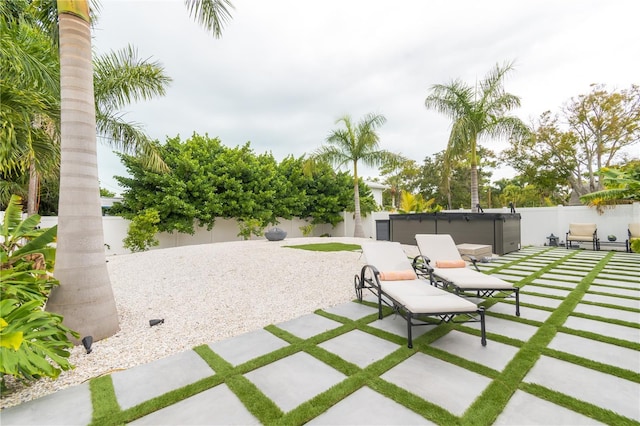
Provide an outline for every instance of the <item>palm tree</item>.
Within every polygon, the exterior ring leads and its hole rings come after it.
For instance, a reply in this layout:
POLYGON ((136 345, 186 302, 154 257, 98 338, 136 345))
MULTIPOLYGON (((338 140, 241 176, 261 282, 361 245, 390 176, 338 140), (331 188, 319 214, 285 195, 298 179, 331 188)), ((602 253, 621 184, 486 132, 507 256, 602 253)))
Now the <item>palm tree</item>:
MULTIPOLYGON (((28 200, 26 212, 30 215, 38 212, 40 182, 44 179, 48 181, 59 180, 59 104, 60 90, 58 40, 54 40, 52 31, 44 31, 51 26, 39 20, 49 19, 52 13, 31 8, 26 4, 2 2, 0 6, 0 31, 2 39, 1 49, 2 57, 8 59, 0 64, 0 70, 4 78, 0 82, 0 90, 3 100, 2 121, 9 124, 0 130, 2 143, 0 147, 0 206, 6 205, 12 194, 19 194, 28 200)), ((140 60, 135 49, 130 46, 123 49, 96 57, 93 62, 97 130, 111 146, 127 153, 140 155, 145 166, 158 172, 167 171, 166 166, 139 124, 124 121, 121 109, 131 103, 163 95, 170 80, 161 65, 148 59, 140 60)), ((48 2, 42 5, 44 9, 52 6, 55 12, 55 4, 48 2)))
POLYGON ((453 122, 445 156, 448 160, 460 159, 468 154, 471 171, 471 207, 473 212, 477 212, 479 203, 478 190, 478 160, 477 149, 478 139, 485 136, 493 138, 510 137, 527 133, 526 125, 517 117, 505 114, 520 106, 520 98, 504 91, 503 80, 508 73, 513 70, 513 63, 507 63, 502 66, 496 65, 474 88, 459 80, 455 80, 446 85, 438 84, 432 86, 429 94, 425 101, 425 106, 429 109, 433 109, 446 115, 451 118, 453 122))
POLYGON ((24 5, 3 1, 0 5, 0 55, 3 59, 0 63, 0 97, 2 101, 0 112, 0 142, 0 205, 6 206, 12 193, 22 193, 28 201, 28 212, 33 213, 35 209, 38 176, 50 170, 59 160, 59 151, 55 142, 57 131, 56 125, 59 120, 59 91, 57 57, 53 44, 46 33, 19 11, 24 5), (28 186, 30 191, 22 190, 28 186))
POLYGON ((355 224, 354 237, 365 237, 362 225, 359 191, 358 165, 360 161, 367 166, 377 166, 387 161, 392 161, 397 155, 379 148, 379 136, 375 130, 387 121, 383 115, 369 113, 355 127, 350 116, 346 115, 337 120, 336 124, 343 123, 345 128, 332 130, 326 140, 329 145, 325 145, 319 148, 312 156, 316 161, 325 161, 337 167, 351 164, 353 168, 354 182, 354 208, 355 224))
MULTIPOLYGON (((59 21, 61 100, 61 158, 58 239, 55 274, 61 285, 52 293, 46 309, 63 315, 66 326, 79 332, 81 336, 92 335, 95 341, 114 335, 119 329, 117 310, 106 266, 97 167, 95 102, 94 97, 89 6, 86 0, 57 0, 59 21)), ((227 7, 232 5, 226 0, 186 0, 186 4, 195 18, 216 36, 220 36, 223 25, 230 16, 227 7)))

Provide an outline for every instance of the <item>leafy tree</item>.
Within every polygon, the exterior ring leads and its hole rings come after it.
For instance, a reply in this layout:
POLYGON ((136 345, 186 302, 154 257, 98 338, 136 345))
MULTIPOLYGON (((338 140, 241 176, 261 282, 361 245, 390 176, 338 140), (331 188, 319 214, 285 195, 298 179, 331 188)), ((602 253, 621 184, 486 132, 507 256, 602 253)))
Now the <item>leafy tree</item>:
POLYGON ((573 193, 570 204, 579 204, 578 197, 604 188, 596 171, 614 166, 626 160, 625 150, 640 141, 640 88, 632 84, 631 89, 609 92, 600 85, 593 85, 591 93, 572 98, 563 109, 560 115, 547 111, 542 114, 535 125, 530 138, 514 139, 511 147, 503 152, 503 159, 511 164, 527 182, 534 184, 548 194, 565 192, 565 187, 570 187, 573 193))
POLYGON ((346 115, 337 120, 336 124, 342 123, 345 127, 332 130, 326 140, 327 144, 320 147, 313 155, 316 160, 324 161, 339 167, 351 165, 353 167, 354 187, 355 226, 354 237, 364 237, 364 230, 362 226, 358 168, 360 162, 367 166, 377 166, 388 161, 396 155, 388 151, 379 149, 379 136, 375 130, 387 121, 383 115, 375 114, 369 114, 356 124, 352 123, 351 117, 346 115))
POLYGON ((497 65, 474 87, 468 85, 460 80, 455 80, 446 85, 438 84, 432 86, 429 94, 425 101, 426 107, 442 113, 451 118, 453 122, 445 156, 446 164, 450 164, 453 160, 464 159, 469 161, 471 173, 471 205, 472 211, 476 212, 479 204, 478 189, 478 161, 477 152, 479 139, 483 137, 498 138, 527 133, 526 127, 518 117, 506 115, 508 112, 520 106, 520 98, 504 91, 503 81, 507 74, 513 70, 513 65, 508 63, 502 66, 497 65))
POLYGON ((103 197, 115 197, 116 195, 114 192, 109 190, 105 188, 100 187, 100 196, 103 197))
MULTIPOLYGON (((28 214, 37 212, 43 186, 47 186, 48 196, 54 195, 51 189, 58 189, 59 171, 59 65, 56 40, 46 30, 42 16, 49 19, 56 14, 46 10, 55 6, 55 2, 32 3, 16 1, 11 9, 11 13, 1 13, 8 9, 6 1, 0 4, 0 16, 10 19, 7 32, 3 32, 3 47, 7 47, 7 58, 23 58, 4 62, 8 70, 17 70, 17 72, 7 72, 8 78, 0 81, 3 92, 12 91, 29 81, 27 94, 32 93, 34 88, 39 88, 55 101, 52 105, 55 109, 53 115, 42 114, 34 105, 25 104, 26 98, 17 99, 18 105, 25 105, 27 114, 23 114, 26 129, 33 137, 21 137, 20 141, 31 141, 24 145, 27 154, 33 156, 31 162, 24 156, 19 169, 11 168, 12 164, 2 160, 0 151, 0 174, 4 174, 0 190, 0 206, 5 205, 10 194, 15 193, 28 197, 28 214), (26 80, 20 70, 28 65, 34 68, 30 76, 31 80, 26 80), (36 73, 39 66, 46 73, 36 73), (28 165, 29 173, 24 172, 28 165), (40 39, 42 43, 33 43, 40 39), (34 31, 39 37, 33 36, 34 31)), ((131 103, 163 95, 166 87, 171 80, 157 62, 139 59, 136 50, 130 47, 96 57, 93 63, 97 131, 114 147, 126 152, 143 154, 147 165, 162 171, 166 167, 143 131, 141 125, 124 121, 121 109, 131 103)), ((42 211, 57 213, 57 197, 48 201, 42 211)), ((10 128, 20 123, 14 115, 7 118, 10 128)), ((2 146, 15 155, 20 151, 8 143, 2 146)), ((8 94, 2 99, 12 97, 8 94)))
POLYGON ((411 160, 398 155, 398 157, 386 162, 382 166, 380 170, 381 176, 385 178, 384 183, 390 188, 383 192, 383 197, 388 196, 389 200, 389 204, 392 209, 399 205, 399 201, 402 191, 414 192, 417 188, 417 180, 420 173, 420 169, 414 160, 411 160))
MULTIPOLYGON (((120 155, 131 177, 115 177, 125 189, 122 204, 115 204, 109 212, 133 219, 145 209, 153 208, 158 212, 160 220, 157 226, 160 231, 194 233, 194 224, 212 229, 216 217, 234 218, 240 221, 240 236, 257 235, 268 223, 277 223, 277 219, 294 217, 311 218, 313 224, 324 223, 336 224, 342 220, 342 211, 354 210, 352 192, 353 178, 346 172, 335 172, 327 163, 317 163, 311 175, 304 172, 305 158, 287 157, 278 165, 271 154, 256 155, 251 149, 249 144, 234 148, 224 147, 219 140, 195 134, 189 140, 181 141, 179 137, 169 139, 158 149, 172 171, 168 173, 158 173, 145 168, 136 156, 120 155)), ((360 190, 363 212, 367 213, 375 209, 375 203, 366 185, 361 184, 360 190)))
MULTIPOLYGON (((118 316, 104 257, 104 244, 97 167, 95 105, 93 94, 93 77, 91 57, 91 37, 89 7, 86 0, 73 1, 57 0, 60 44, 61 106, 61 162, 58 256, 55 272, 61 284, 52 294, 47 306, 48 310, 62 314, 67 325, 80 331, 81 335, 92 335, 96 341, 112 335, 118 331, 118 316)), ((227 9, 231 4, 226 0, 195 1, 188 0, 187 4, 198 21, 215 35, 220 35, 223 24, 229 16, 227 9)))
POLYGON ((587 171, 588 189, 591 192, 603 189, 602 183, 597 180, 597 172, 603 168, 612 166, 617 154, 622 150, 640 142, 640 86, 634 84, 628 89, 618 91, 608 92, 603 85, 592 85, 591 93, 573 98, 563 110, 563 114, 569 124, 569 129, 575 136, 580 160, 584 165, 587 171))
POLYGON ((151 247, 159 245, 159 241, 155 237, 158 231, 157 224, 161 221, 158 213, 155 209, 149 208, 151 209, 146 209, 134 217, 129 226, 127 235, 123 241, 124 247, 129 249, 134 252, 139 252, 148 250, 151 247))
POLYGON ((5 209, 12 194, 19 194, 27 198, 27 209, 30 214, 35 212, 37 187, 39 178, 59 162, 59 148, 55 142, 59 117, 59 107, 58 60, 54 44, 48 34, 39 27, 31 16, 22 12, 29 7, 25 1, 0 2, 0 97, 2 104, 0 111, 0 162, 0 207, 5 209))
POLYGON ((603 168, 600 172, 605 189, 587 194, 581 197, 581 201, 597 208, 601 210, 603 206, 629 203, 640 200, 640 161, 635 161, 618 168, 603 168))

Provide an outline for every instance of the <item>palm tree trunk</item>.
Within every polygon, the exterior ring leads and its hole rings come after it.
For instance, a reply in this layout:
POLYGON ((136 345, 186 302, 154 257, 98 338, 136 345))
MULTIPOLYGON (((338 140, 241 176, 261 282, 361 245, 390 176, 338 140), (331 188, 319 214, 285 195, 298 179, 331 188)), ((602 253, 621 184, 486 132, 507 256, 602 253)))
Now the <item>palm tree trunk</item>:
POLYGON ((31 158, 29 166, 29 181, 28 186, 27 209, 27 215, 31 216, 38 213, 38 209, 39 179, 38 174, 36 170, 35 163, 35 159, 31 158))
POLYGON ((364 230, 362 224, 360 203, 359 188, 359 182, 357 168, 357 162, 354 162, 354 220, 355 222, 354 237, 359 238, 365 238, 364 230))
POLYGON ((471 208, 472 212, 477 213, 478 211, 479 198, 478 191, 478 175, 477 164, 473 163, 471 165, 471 208))
POLYGON ((61 111, 61 161, 57 250, 54 274, 61 284, 52 291, 45 309, 63 315, 64 324, 84 336, 91 335, 95 341, 114 335, 119 329, 118 315, 106 264, 99 187, 97 163, 96 131, 90 30, 87 3, 58 1, 60 45, 61 111), (84 6, 86 13, 82 10, 67 10, 84 6))

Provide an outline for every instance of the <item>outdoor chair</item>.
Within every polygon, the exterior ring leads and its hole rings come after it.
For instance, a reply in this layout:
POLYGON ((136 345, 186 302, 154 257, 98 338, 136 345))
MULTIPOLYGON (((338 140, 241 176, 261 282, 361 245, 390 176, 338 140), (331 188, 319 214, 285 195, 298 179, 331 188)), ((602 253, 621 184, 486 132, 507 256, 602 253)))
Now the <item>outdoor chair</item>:
POLYGON ((379 320, 383 318, 383 303, 390 307, 407 321, 407 343, 409 348, 413 348, 412 327, 422 325, 435 325, 451 322, 457 323, 471 321, 479 321, 481 325, 481 344, 486 347, 485 318, 484 307, 479 307, 472 302, 430 285, 423 280, 418 278, 409 259, 398 242, 381 242, 361 243, 363 254, 367 263, 354 278, 356 296, 360 302, 363 298, 363 290, 367 289, 373 293, 377 299, 379 320))
POLYGON ((572 242, 591 242, 594 250, 599 250, 599 240, 597 234, 597 227, 595 223, 571 223, 569 226, 569 230, 566 234, 566 248, 568 249, 572 246, 572 242))
POLYGON ((482 273, 477 266, 477 259, 473 256, 465 255, 473 264, 475 270, 469 269, 459 252, 452 237, 447 234, 417 234, 415 238, 424 264, 422 268, 418 263, 414 265, 420 276, 428 276, 432 285, 454 291, 457 295, 472 296, 469 292, 475 293, 475 297, 484 298, 499 296, 508 297, 512 295, 515 297, 515 314, 520 317, 519 294, 519 288, 510 283, 498 278, 482 273))
POLYGON ((626 251, 628 252, 632 252, 631 247, 632 240, 633 241, 637 239, 640 239, 640 222, 637 223, 630 223, 628 227, 628 238, 626 241, 626 251))

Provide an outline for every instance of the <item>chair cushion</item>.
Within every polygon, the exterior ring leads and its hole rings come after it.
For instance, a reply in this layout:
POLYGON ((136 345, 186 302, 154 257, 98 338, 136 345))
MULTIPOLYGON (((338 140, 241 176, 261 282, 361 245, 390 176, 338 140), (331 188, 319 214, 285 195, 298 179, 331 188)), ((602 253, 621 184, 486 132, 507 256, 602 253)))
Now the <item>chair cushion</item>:
POLYGON ((434 268, 434 275, 464 290, 502 289, 506 290, 513 289, 513 284, 493 276, 465 268, 434 268))
POLYGON ((413 280, 418 278, 413 269, 407 269, 409 270, 395 271, 380 271, 380 280, 385 281, 413 280))
POLYGON ((596 231, 597 227, 595 223, 570 223, 569 226, 569 233, 572 239, 576 237, 589 237, 589 240, 577 240, 580 241, 590 241, 593 239, 593 235, 596 231))
POLYGON ((437 260, 434 265, 438 268, 465 268, 467 263, 463 260, 437 260))
POLYGON ((630 223, 628 228, 632 239, 640 237, 640 222, 636 223, 630 223))

